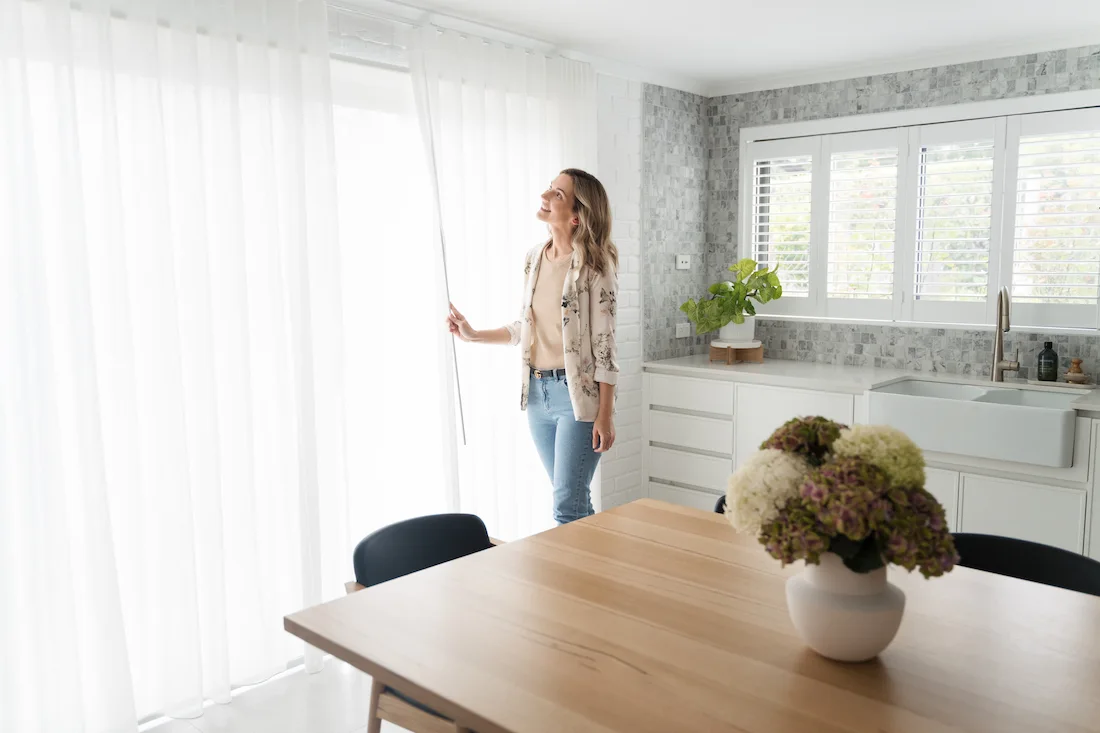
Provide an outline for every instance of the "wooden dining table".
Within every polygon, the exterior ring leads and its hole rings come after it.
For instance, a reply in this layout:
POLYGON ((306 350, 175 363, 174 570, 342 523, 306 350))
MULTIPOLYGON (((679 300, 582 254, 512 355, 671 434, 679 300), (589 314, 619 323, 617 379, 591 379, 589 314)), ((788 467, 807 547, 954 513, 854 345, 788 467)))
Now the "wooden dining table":
POLYGON ((1100 598, 961 567, 932 580, 891 567, 889 579, 907 594, 905 616, 894 642, 874 661, 856 664, 832 662, 806 648, 787 617, 784 584, 799 566, 780 567, 752 537, 739 535, 719 515, 645 499, 407 576, 285 617, 286 630, 479 733, 750 731, 756 733, 931 733, 953 731, 1052 733, 1100 730, 1100 598))

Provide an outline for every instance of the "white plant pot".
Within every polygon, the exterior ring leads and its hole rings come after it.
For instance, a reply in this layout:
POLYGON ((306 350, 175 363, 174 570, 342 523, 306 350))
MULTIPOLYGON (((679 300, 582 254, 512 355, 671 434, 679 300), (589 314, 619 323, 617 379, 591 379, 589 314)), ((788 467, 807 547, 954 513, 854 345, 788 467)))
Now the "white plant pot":
POLYGON ((874 658, 888 646, 894 638, 901 622, 905 604, 905 595, 899 588, 887 582, 886 568, 882 568, 863 574, 848 569, 838 555, 826 551, 821 557, 821 565, 807 565, 801 573, 788 579, 786 586, 787 603, 791 620, 803 641, 817 653, 834 660, 846 662, 860 662, 874 658))
POLYGON ((721 328, 719 332, 719 340, 728 343, 746 343, 754 341, 755 337, 755 316, 750 316, 746 315, 743 324, 737 324, 732 322, 721 328))

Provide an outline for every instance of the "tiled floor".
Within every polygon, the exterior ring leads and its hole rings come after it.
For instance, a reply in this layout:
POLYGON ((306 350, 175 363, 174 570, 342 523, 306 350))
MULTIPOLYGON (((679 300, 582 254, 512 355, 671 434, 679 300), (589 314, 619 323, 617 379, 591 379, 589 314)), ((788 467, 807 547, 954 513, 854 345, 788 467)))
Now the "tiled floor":
MULTIPOLYGON (((146 733, 365 733, 368 717, 369 694, 371 682, 368 676, 333 658, 327 658, 323 672, 308 674, 301 670, 236 694, 230 704, 207 706, 202 717, 190 720, 173 720, 149 729, 146 733)), ((383 723, 382 733, 401 733, 402 729, 383 723)))

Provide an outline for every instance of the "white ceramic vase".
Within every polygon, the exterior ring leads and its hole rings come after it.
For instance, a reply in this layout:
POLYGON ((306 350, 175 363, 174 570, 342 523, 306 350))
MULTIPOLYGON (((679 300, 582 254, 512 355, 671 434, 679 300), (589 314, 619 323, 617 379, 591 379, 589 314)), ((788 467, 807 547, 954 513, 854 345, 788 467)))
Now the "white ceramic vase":
POLYGON ((838 555, 826 551, 821 557, 821 565, 807 565, 801 573, 788 579, 786 586, 787 603, 791 620, 802 639, 815 651, 825 657, 842 662, 860 662, 874 658, 891 643, 900 625, 905 605, 905 594, 887 580, 886 568, 882 568, 863 574, 848 569, 838 555))
POLYGON ((743 324, 737 324, 732 322, 721 328, 719 332, 719 341, 727 343, 748 343, 754 341, 755 337, 755 316, 746 315, 743 324))

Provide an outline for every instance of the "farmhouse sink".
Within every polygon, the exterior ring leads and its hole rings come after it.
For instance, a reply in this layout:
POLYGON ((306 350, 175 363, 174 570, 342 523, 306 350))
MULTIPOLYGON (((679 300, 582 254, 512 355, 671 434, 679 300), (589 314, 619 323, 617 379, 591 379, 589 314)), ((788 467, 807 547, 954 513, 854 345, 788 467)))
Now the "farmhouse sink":
POLYGON ((1073 394, 906 379, 870 391, 868 398, 870 423, 891 425, 903 431, 924 450, 1052 467, 1068 467, 1072 465, 1076 412, 1070 405, 1077 397, 1073 394))

